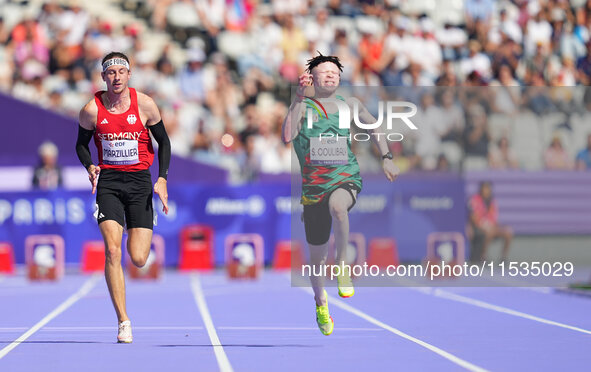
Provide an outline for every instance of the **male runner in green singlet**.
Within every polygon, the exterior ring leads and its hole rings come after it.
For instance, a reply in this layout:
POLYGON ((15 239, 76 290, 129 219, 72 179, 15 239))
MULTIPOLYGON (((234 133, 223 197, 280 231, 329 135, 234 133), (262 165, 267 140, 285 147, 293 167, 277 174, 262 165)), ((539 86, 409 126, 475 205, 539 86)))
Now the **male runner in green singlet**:
MULTIPOLYGON (((312 101, 304 95, 308 87, 314 85, 314 100, 338 99, 347 104, 352 113, 354 105, 358 105, 359 117, 362 123, 373 123, 377 121, 357 98, 344 98, 335 94, 339 85, 342 66, 338 57, 320 55, 308 60, 306 73, 300 76, 295 100, 291 105, 283 124, 282 132, 283 142, 292 142, 300 163, 303 181, 301 202, 304 206, 303 216, 307 242, 309 243, 311 265, 318 267, 326 263, 328 251, 328 242, 332 227, 334 231, 336 254, 336 264, 343 267, 345 250, 348 244, 349 230, 348 211, 355 205, 357 194, 361 191, 362 182, 356 158, 351 149, 350 131, 346 128, 339 128, 339 115, 337 104, 328 102, 322 106, 326 109, 326 115, 318 115, 318 119, 309 129, 305 116, 307 101, 312 101)), ((334 322, 329 313, 323 277, 312 275, 311 282, 315 294, 317 323, 321 332, 325 335, 330 335, 334 328, 334 322)), ((374 136, 372 130, 367 130, 378 146, 383 160, 383 170, 388 180, 394 182, 400 171, 394 164, 384 136, 374 136)), ((340 297, 351 297, 355 292, 349 275, 342 273, 337 278, 340 297)))

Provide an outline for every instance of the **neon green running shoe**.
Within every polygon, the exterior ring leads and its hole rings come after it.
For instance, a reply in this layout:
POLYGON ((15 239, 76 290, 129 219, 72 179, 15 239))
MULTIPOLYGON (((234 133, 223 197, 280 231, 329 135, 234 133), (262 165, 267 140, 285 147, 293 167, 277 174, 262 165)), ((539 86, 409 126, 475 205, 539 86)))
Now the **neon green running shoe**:
MULTIPOLYGON (((316 305, 316 320, 319 328, 322 333, 327 336, 333 332, 334 328, 334 322, 332 316, 330 316, 328 306, 328 302, 325 306, 320 306, 316 305)), ((324 292, 325 297, 328 298, 326 291, 324 292)))
POLYGON ((344 298, 348 298, 353 296, 355 292, 352 281, 350 276, 346 275, 340 275, 342 276, 337 276, 338 288, 338 292, 339 296, 344 298))

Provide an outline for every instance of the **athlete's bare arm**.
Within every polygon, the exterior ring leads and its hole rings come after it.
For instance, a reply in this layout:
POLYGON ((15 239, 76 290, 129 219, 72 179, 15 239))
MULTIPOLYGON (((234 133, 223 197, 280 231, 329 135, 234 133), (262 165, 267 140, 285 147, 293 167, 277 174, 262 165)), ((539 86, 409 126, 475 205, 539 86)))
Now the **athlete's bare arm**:
POLYGON ((168 215, 168 202, 167 183, 168 165, 170 161, 170 142, 164 127, 159 109, 153 99, 147 95, 137 91, 138 104, 140 116, 146 127, 150 129, 159 146, 158 151, 159 164, 160 170, 158 179, 154 186, 154 191, 159 197, 163 205, 163 212, 168 215))
POLYGON ((292 141, 300 132, 302 124, 302 119, 306 106, 303 100, 306 87, 312 85, 312 75, 305 73, 299 76, 299 85, 296 91, 296 97, 290 106, 282 127, 282 141, 287 144, 292 141))
MULTIPOLYGON (((375 123, 377 120, 367 109, 363 103, 357 97, 348 97, 346 101, 352 113, 356 104, 358 107, 360 121, 364 123, 375 123)), ((389 152, 387 141, 384 135, 373 135, 377 131, 374 129, 368 129, 367 131, 376 145, 381 156, 382 156, 389 152)), ((383 159, 382 164, 384 172, 389 181, 395 181, 400 172, 400 171, 396 165, 389 159, 383 159)))
POLYGON ((98 108, 94 99, 92 99, 82 108, 79 114, 79 123, 84 129, 91 130, 95 130, 98 112, 98 108))
POLYGON ((76 145, 76 149, 79 157, 85 166, 89 176, 89 180, 92 186, 92 194, 96 191, 97 182, 100 171, 100 167, 96 166, 91 162, 90 153, 88 146, 92 133, 96 129, 96 125, 98 110, 96 103, 93 99, 86 104, 81 110, 79 114, 79 124, 82 129, 79 129, 78 139, 76 145), (87 133, 82 133, 85 129, 87 133), (89 164, 84 164, 88 162, 89 164))
POLYGON ((137 91, 137 97, 140 114, 142 120, 147 127, 154 125, 160 122, 161 118, 160 112, 156 104, 152 98, 145 94, 137 91))

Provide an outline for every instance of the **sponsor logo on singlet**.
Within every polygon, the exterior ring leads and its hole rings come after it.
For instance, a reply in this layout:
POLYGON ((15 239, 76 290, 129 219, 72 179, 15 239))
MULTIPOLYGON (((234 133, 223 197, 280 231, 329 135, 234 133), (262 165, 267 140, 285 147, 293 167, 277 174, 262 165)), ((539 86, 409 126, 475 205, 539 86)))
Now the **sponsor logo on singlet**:
POLYGON ((106 118, 102 120, 104 121, 101 122, 101 124, 108 124, 108 120, 106 118))
POLYGON ((140 132, 130 132, 108 133, 98 133, 97 135, 99 139, 104 140, 110 141, 119 140, 139 140, 141 135, 142 131, 138 131, 140 132))

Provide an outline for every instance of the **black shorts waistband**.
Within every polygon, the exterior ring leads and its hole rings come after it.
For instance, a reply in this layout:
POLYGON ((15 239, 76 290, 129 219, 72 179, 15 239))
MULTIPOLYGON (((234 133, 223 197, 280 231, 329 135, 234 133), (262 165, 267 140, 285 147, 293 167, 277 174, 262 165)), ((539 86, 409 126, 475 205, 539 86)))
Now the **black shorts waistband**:
POLYGON ((100 170, 99 179, 99 183, 107 181, 122 182, 124 183, 131 182, 151 183, 151 174, 149 169, 137 171, 122 171, 110 169, 100 170))
POLYGON ((151 175, 150 171, 151 170, 147 169, 136 171, 124 171, 112 169, 101 169, 100 174, 114 174, 114 175, 118 174, 123 175, 128 174, 143 175, 141 174, 151 175))

